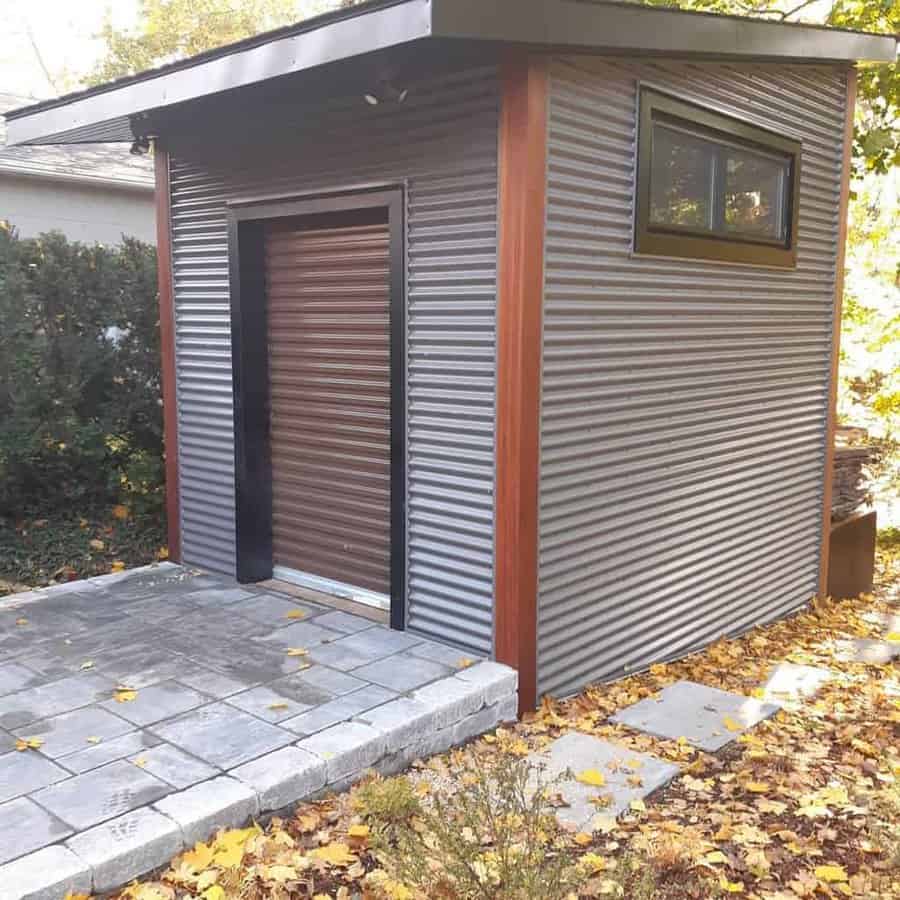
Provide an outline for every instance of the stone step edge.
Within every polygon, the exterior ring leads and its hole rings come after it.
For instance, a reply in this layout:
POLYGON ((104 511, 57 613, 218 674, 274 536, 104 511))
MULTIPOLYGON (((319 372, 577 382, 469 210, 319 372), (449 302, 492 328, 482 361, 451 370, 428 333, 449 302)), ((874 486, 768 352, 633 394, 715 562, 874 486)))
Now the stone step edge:
POLYGON ((332 792, 344 791, 373 769, 385 775, 402 771, 416 759, 440 753, 518 717, 517 672, 506 666, 486 660, 337 725, 230 770, 222 775, 167 796, 149 806, 142 807, 0 866, 0 900, 58 900, 67 893, 106 893, 168 864, 172 857, 200 841, 208 840, 218 829, 237 827, 253 819, 332 792), (327 733, 348 739, 343 753, 316 750, 317 744, 328 743, 327 733))

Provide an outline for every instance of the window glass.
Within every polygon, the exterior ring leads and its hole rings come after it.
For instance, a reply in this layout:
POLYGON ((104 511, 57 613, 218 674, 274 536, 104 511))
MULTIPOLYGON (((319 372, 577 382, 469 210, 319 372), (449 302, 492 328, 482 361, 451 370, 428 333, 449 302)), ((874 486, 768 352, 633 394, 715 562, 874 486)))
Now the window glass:
POLYGON ((729 149, 725 157, 724 200, 724 223, 727 231, 759 236, 782 242, 785 238, 786 191, 789 180, 790 165, 788 160, 737 149, 729 149))
POLYGON ((657 123, 654 129, 651 183, 651 220, 654 224, 705 229, 712 228, 712 200, 711 191, 713 180, 714 151, 709 142, 685 132, 657 123))
POLYGON ((784 242, 787 235, 788 190, 790 181, 790 158, 739 147, 729 141, 667 121, 654 121, 650 181, 650 225, 759 240, 784 242))

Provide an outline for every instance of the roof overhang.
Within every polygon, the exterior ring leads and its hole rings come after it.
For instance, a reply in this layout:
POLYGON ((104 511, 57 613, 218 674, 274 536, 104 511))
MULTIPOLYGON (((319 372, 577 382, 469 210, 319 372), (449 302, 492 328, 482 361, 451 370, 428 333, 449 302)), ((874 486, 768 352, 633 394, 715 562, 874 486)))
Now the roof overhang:
POLYGON ((146 121, 151 112, 283 76, 430 39, 526 45, 540 50, 758 61, 853 63, 857 61, 890 62, 896 58, 896 38, 824 28, 595 0, 383 0, 323 16, 127 78, 7 113, 8 144, 70 143, 131 140, 147 132, 146 121))

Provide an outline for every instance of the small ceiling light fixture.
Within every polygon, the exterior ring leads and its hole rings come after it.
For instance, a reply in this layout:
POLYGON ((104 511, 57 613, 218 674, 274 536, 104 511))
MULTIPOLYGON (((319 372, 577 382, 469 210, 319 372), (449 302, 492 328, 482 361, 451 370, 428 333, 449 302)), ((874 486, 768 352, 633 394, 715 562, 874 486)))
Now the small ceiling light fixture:
POLYGON ((132 144, 130 150, 131 155, 139 156, 147 154, 150 149, 150 141, 148 137, 138 137, 132 144))
POLYGON ((388 101, 400 104, 404 103, 407 98, 409 93, 409 89, 399 89, 389 80, 384 79, 379 81, 377 89, 374 91, 368 92, 363 95, 366 102, 372 106, 377 106, 388 101))

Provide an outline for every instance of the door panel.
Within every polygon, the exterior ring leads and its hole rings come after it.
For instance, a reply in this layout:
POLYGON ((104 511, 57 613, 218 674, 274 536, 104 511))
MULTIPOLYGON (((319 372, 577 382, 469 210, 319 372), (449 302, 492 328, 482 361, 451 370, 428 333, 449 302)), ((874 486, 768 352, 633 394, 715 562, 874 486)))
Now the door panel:
POLYGON ((266 226, 265 261, 268 317, 274 564, 386 595, 391 594, 391 472, 390 235, 386 208, 279 221, 266 226))

